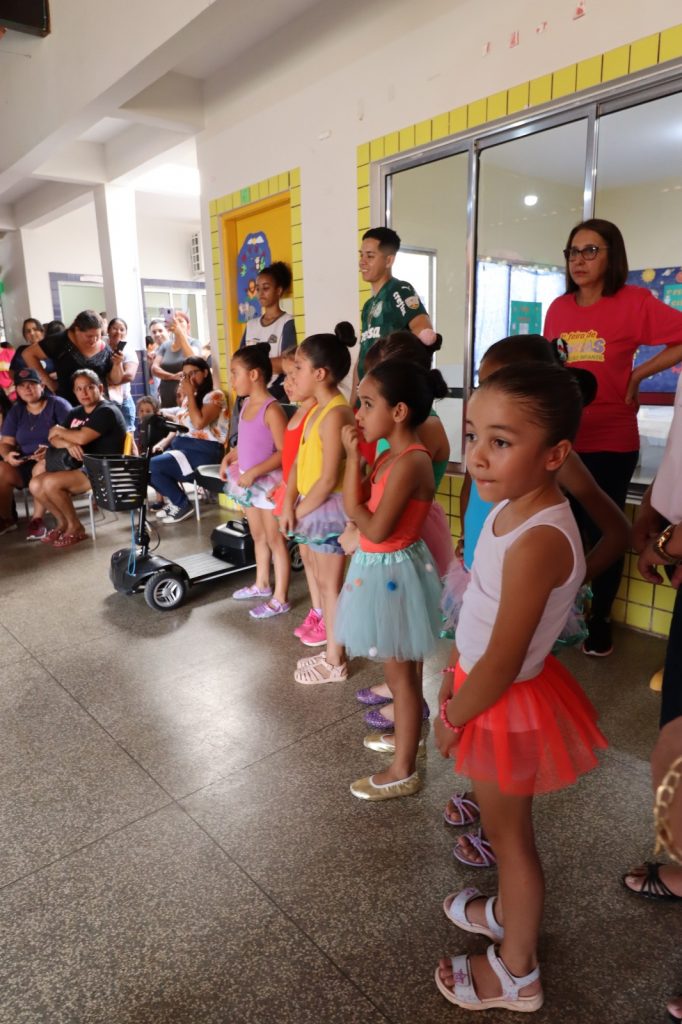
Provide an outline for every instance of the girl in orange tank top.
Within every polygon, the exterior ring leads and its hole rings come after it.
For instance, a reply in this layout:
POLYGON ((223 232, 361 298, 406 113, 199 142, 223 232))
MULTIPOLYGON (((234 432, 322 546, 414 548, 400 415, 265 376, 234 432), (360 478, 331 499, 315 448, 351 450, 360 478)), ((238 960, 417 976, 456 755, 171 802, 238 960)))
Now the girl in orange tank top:
POLYGON ((415 432, 428 415, 435 397, 443 397, 448 388, 438 370, 428 371, 413 363, 395 359, 383 362, 363 378, 359 390, 358 427, 344 426, 342 437, 347 456, 343 495, 347 515, 357 524, 360 535, 359 549, 354 553, 338 605, 334 632, 349 654, 383 660, 385 680, 393 696, 395 712, 395 743, 383 746, 381 734, 369 734, 364 743, 371 749, 395 751, 389 769, 352 783, 351 792, 360 799, 379 800, 411 795, 422 787, 415 765, 421 736, 422 711, 421 662, 435 647, 440 627, 440 582, 432 556, 420 536, 436 490, 431 458, 415 432), (366 481, 361 478, 358 428, 368 442, 386 437, 391 449, 379 457, 366 481))

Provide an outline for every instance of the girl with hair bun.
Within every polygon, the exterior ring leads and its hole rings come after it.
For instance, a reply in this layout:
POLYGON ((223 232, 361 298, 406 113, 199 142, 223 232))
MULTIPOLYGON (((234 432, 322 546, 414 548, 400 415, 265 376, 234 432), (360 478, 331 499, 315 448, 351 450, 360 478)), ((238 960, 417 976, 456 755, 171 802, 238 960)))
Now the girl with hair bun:
POLYGON ((343 476, 343 447, 341 443, 341 428, 353 420, 351 409, 338 386, 349 372, 351 361, 349 349, 357 341, 351 324, 337 324, 334 334, 318 334, 307 337, 296 351, 294 382, 300 401, 304 402, 311 398, 317 403, 306 419, 295 462, 290 471, 280 522, 281 530, 309 548, 313 570, 319 590, 326 633, 326 645, 321 653, 299 660, 293 679, 301 684, 314 684, 346 680, 348 673, 344 649, 335 637, 334 622, 337 599, 342 584, 345 556, 338 539, 345 527, 346 518, 341 495, 343 476))
POLYGON ((350 786, 354 797, 376 801, 412 795, 422 787, 415 765, 421 736, 423 702, 420 665, 436 644, 440 627, 440 584, 434 560, 420 536, 435 493, 433 466, 429 452, 419 440, 417 429, 429 416, 434 399, 447 395, 447 387, 440 373, 403 360, 385 360, 364 377, 359 387, 360 406, 356 426, 345 426, 341 435, 347 456, 343 495, 346 510, 360 531, 359 548, 353 556, 339 602, 335 630, 350 655, 382 659, 385 677, 395 704, 395 747, 376 745, 383 737, 367 737, 364 744, 372 749, 394 750, 394 758, 387 770, 356 781, 350 786), (369 443, 385 437, 391 447, 375 461, 369 477, 362 479, 359 449, 359 430, 369 443))
POLYGON ((260 316, 247 321, 240 344, 240 348, 260 343, 268 343, 272 369, 272 378, 268 383, 268 389, 279 401, 286 402, 286 397, 283 386, 284 374, 282 363, 283 353, 296 347, 296 334, 294 317, 281 307, 281 299, 290 292, 292 281, 292 273, 290 267, 282 261, 276 261, 259 271, 256 281, 256 291, 261 309, 260 316))
POLYGON ((233 355, 231 363, 231 381, 237 395, 244 400, 239 419, 239 442, 221 461, 220 477, 227 481, 226 490, 229 496, 243 507, 254 542, 256 561, 256 583, 239 589, 232 594, 235 600, 261 599, 260 603, 249 611, 250 616, 257 619, 271 618, 289 611, 288 592, 290 577, 290 561, 285 541, 279 530, 270 494, 282 480, 282 453, 286 420, 285 412, 266 388, 272 371, 268 344, 257 344, 239 350, 233 355), (270 562, 274 561, 275 581, 274 595, 270 585, 270 562))

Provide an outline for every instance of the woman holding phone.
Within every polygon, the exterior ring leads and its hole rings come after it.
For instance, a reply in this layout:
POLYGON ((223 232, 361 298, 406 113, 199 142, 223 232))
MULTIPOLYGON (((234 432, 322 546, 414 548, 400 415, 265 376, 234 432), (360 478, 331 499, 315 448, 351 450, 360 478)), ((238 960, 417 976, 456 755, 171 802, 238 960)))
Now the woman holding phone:
MULTIPOLYGON (((0 439, 0 535, 18 528, 12 514, 13 489, 27 487, 32 477, 44 472, 45 465, 44 456, 48 441, 48 435, 51 428, 64 422, 72 408, 67 401, 44 388, 36 371, 29 368, 22 368, 15 375, 17 399, 4 420, 0 439)), ((43 517, 44 509, 40 501, 35 500, 33 516, 28 525, 27 541, 40 540, 47 532, 43 517)))
POLYGON ((109 399, 116 402, 121 408, 128 431, 133 431, 135 426, 135 404, 132 398, 131 385, 137 374, 139 367, 139 360, 132 345, 127 344, 127 322, 120 317, 116 316, 109 321, 108 328, 108 341, 109 347, 114 354, 121 354, 123 359, 122 368, 123 373, 121 385, 109 385, 109 399))
POLYGON ((162 408, 169 408, 177 406, 177 383, 183 379, 182 372, 183 363, 188 358, 201 357, 200 344, 189 337, 189 322, 187 316, 180 311, 167 310, 164 319, 157 318, 150 321, 149 330, 151 336, 158 346, 151 370, 153 376, 159 380, 159 397, 162 408))

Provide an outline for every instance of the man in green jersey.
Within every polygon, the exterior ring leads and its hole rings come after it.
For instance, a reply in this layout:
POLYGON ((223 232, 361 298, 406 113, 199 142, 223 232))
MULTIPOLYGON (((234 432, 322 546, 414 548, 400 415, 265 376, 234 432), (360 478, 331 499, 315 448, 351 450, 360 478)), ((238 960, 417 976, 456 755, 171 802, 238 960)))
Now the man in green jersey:
POLYGON ((371 284, 372 296, 363 306, 361 320, 360 352, 353 379, 352 406, 355 402, 359 381, 363 379, 366 353, 376 340, 398 330, 409 329, 427 345, 435 343, 436 337, 429 316, 412 285, 392 277, 391 270, 401 242, 397 233, 389 227, 372 228, 364 234, 359 255, 359 267, 364 281, 371 284))

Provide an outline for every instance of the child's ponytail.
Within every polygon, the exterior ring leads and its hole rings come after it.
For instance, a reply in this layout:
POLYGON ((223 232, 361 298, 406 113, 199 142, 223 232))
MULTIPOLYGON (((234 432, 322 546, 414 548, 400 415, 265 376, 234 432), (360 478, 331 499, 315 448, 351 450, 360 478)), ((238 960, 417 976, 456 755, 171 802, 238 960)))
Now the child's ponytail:
POLYGON ((270 380, 272 376, 272 365, 270 357, 270 345, 266 342, 262 342, 251 345, 246 345, 239 349, 232 355, 232 359, 239 359, 248 371, 256 370, 260 372, 266 385, 270 380))

